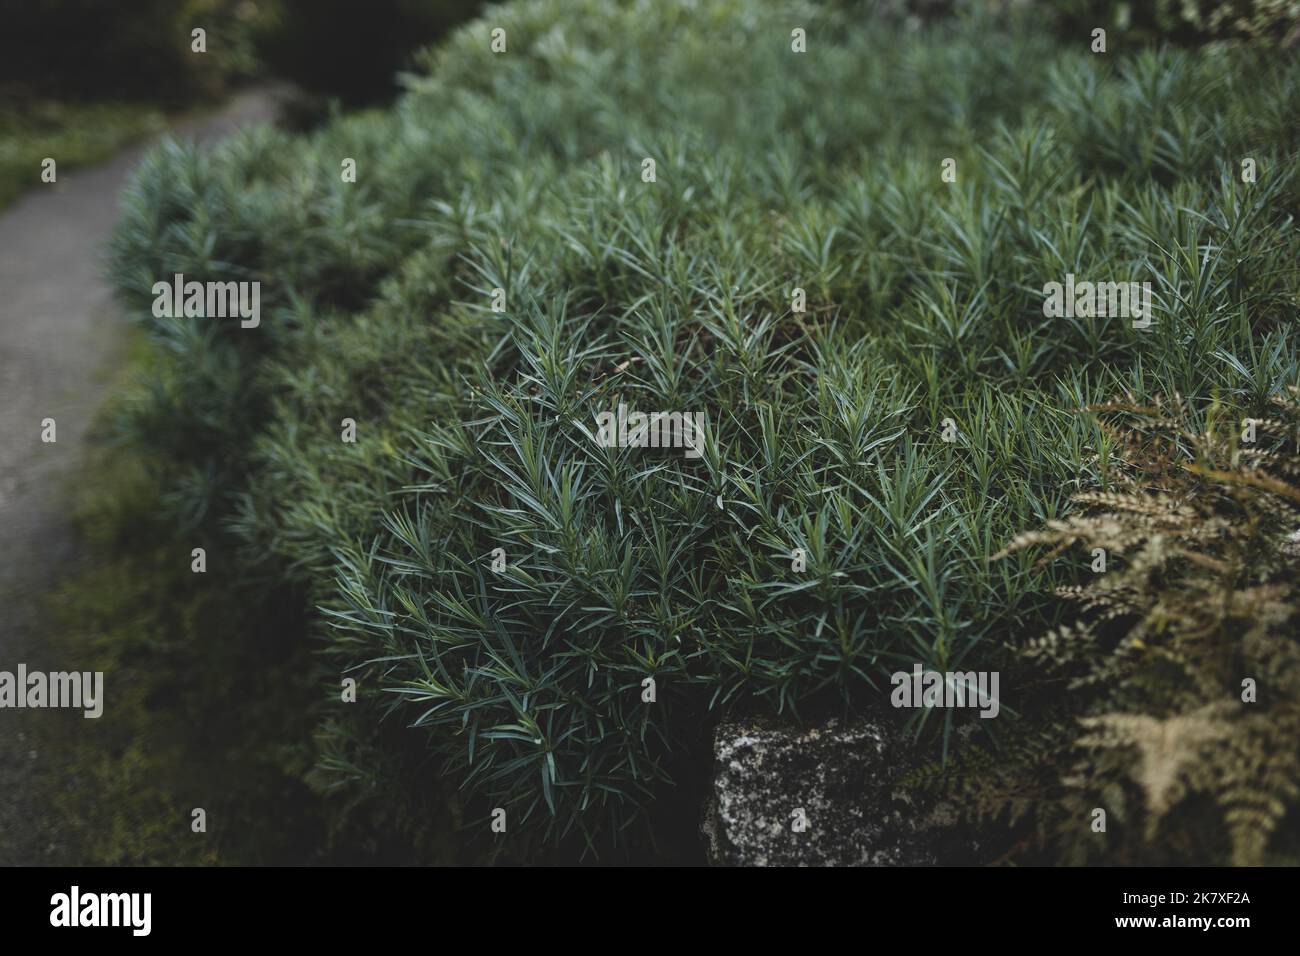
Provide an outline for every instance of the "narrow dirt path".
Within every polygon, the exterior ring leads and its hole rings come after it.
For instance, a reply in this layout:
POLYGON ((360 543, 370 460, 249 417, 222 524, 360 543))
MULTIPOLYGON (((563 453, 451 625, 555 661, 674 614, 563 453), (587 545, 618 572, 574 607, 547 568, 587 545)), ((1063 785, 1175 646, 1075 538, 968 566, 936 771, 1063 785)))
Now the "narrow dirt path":
MULTIPOLYGON (((57 184, 37 184, 0 215, 0 670, 13 671, 20 662, 40 670, 75 668, 76 662, 52 661, 43 654, 38 611, 40 599, 75 558, 75 542, 64 497, 69 481, 94 481, 94 475, 79 475, 94 416, 106 396, 113 372, 123 359, 127 327, 115 308, 103 271, 105 242, 119 213, 118 195, 146 145, 138 145, 101 166, 59 174, 57 184), (57 421, 57 442, 43 443, 41 422, 48 417, 57 421)), ((14 710, 0 710, 0 864, 30 861, 36 848, 25 846, 23 821, 39 796, 21 792, 25 764, 33 758, 14 710)), ((272 120, 276 109, 276 92, 262 88, 237 96, 216 113, 171 127, 169 135, 210 144, 244 125, 272 120)))

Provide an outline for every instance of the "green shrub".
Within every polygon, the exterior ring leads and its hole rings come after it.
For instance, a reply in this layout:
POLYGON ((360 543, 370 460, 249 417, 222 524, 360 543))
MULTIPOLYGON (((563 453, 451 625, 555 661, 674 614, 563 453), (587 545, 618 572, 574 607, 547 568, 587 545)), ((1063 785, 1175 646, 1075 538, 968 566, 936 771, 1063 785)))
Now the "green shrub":
MULTIPOLYGON (((1296 376, 1296 128, 1300 78, 1293 55, 1152 51, 1109 59, 1062 47, 1024 20, 973 14, 918 30, 861 22, 832 7, 746 2, 609 4, 542 0, 493 8, 425 57, 426 71, 390 113, 342 119, 305 140, 257 132, 204 156, 174 145, 156 153, 136 182, 114 245, 114 274, 125 298, 172 356, 132 424, 169 457, 175 513, 235 533, 249 581, 291 581, 309 595, 332 666, 359 679, 361 699, 328 719, 322 763, 346 789, 384 793, 393 725, 440 757, 467 791, 466 823, 484 833, 491 808, 506 808, 511 833, 565 853, 665 835, 664 795, 697 772, 709 723, 723 708, 762 708, 802 716, 872 705, 896 668, 998 667, 1019 635, 1051 625, 1062 613, 1049 594, 1069 573, 987 558, 1020 529, 1065 514, 1071 495, 1100 481, 1108 438, 1076 410, 1120 389, 1256 411, 1296 376), (148 316, 150 284, 179 270, 196 279, 262 280, 262 326, 148 316), (1041 286, 1067 274, 1152 282, 1160 313, 1146 331, 1117 318, 1045 318, 1041 286), (708 434, 699 459, 661 449, 605 449, 593 442, 597 414, 623 402, 640 410, 704 411, 708 434), (792 27, 808 30, 809 54, 790 53, 792 27), (508 53, 489 51, 491 28, 507 30, 508 53), (357 444, 340 442, 341 419, 357 421, 357 444), (1259 182, 1241 182, 1241 158, 1256 160, 1259 182), (343 158, 357 159, 358 182, 340 181, 343 158), (791 310, 793 288, 806 289, 807 312, 791 310), (956 160, 957 182, 940 179, 943 159, 956 160), (657 182, 642 182, 644 158, 656 160, 657 182), (656 701, 642 702, 644 678, 656 679, 656 701)), ((955 723, 921 718, 919 728, 948 740, 955 723)))

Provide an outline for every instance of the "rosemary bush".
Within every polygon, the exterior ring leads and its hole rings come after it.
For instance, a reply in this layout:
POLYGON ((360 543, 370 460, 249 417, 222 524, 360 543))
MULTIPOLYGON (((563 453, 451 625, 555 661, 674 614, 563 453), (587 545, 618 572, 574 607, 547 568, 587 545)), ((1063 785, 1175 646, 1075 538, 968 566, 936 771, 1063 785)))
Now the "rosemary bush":
MULTIPOLYGON (((380 722, 397 722, 466 789, 473 828, 503 807, 511 832, 591 851, 664 827, 654 808, 697 759, 712 715, 736 706, 804 715, 874 706, 895 669, 995 668, 1016 641, 1059 620, 1051 589, 1072 575, 1023 555, 988 561, 1018 531, 1063 517, 1072 495, 1098 485, 1111 451, 1104 431, 1077 410, 1120 391, 1256 413, 1297 376, 1296 157, 1300 78, 1294 55, 1144 49, 1100 57, 1018 15, 972 12, 916 30, 804 3, 533 0, 492 8, 433 51, 392 111, 345 117, 307 138, 255 131, 207 156, 173 144, 154 153, 133 187, 114 245, 113 271, 124 299, 171 355, 130 417, 133 434, 167 452, 177 520, 221 527, 237 544, 250 589, 288 579, 309 595, 327 655, 363 688, 359 703, 323 708, 322 780, 382 793, 380 722), (151 284, 176 272, 201 279, 262 281, 261 327, 150 316, 151 284), (1066 275, 1152 283, 1158 311, 1147 330, 1120 318, 1046 318, 1041 287, 1066 275), (600 447, 595 416, 622 403, 639 410, 701 410, 708 418, 702 451, 600 447), (490 52, 489 30, 506 29, 507 53, 490 52), (808 54, 791 52, 792 28, 807 30, 808 54), (342 418, 357 421, 357 443, 340 442, 342 418), (340 181, 342 159, 357 160, 357 182, 340 181), (1242 159, 1256 161, 1258 181, 1242 182, 1242 159), (656 182, 642 181, 643 159, 656 161, 656 182), (941 179, 943 160, 955 159, 956 183, 941 179)), ((915 728, 947 744, 953 721, 931 715, 915 728)))

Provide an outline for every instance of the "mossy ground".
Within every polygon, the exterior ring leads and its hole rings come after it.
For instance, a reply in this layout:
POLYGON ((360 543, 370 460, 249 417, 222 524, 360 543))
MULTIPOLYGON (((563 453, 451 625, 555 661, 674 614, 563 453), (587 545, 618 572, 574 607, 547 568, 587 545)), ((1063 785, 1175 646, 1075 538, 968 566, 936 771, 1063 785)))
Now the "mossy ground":
MULTIPOLYGON (((323 710, 338 694, 319 680, 302 617, 302 597, 290 591, 264 594, 255 603, 232 585, 233 571, 215 562, 202 574, 191 571, 191 544, 160 511, 156 465, 131 447, 105 441, 96 447, 68 495, 75 511, 79 558, 40 607, 41 659, 105 674, 104 716, 86 720, 79 711, 13 712, 31 763, 23 801, 33 832, 22 835, 33 862, 74 865, 281 864, 312 862, 410 862, 416 850, 393 833, 372 827, 364 804, 349 811, 307 783, 315 755, 313 733, 323 710), (195 833, 191 825, 194 808, 206 810, 207 832, 195 833)), ((425 832, 418 848, 421 861, 453 860, 454 817, 444 815, 432 836, 425 832)), ((125 375, 144 372, 153 360, 150 346, 137 334, 125 375)), ((104 437, 133 388, 124 380, 116 403, 105 411, 98 433, 104 437)))
POLYGON ((42 162, 46 157, 55 158, 59 172, 99 163, 111 156, 126 144, 162 130, 166 121, 165 113, 154 105, 134 103, 68 103, 45 99, 20 99, 11 96, 0 98, 0 208, 6 206, 24 191, 41 184, 42 162))

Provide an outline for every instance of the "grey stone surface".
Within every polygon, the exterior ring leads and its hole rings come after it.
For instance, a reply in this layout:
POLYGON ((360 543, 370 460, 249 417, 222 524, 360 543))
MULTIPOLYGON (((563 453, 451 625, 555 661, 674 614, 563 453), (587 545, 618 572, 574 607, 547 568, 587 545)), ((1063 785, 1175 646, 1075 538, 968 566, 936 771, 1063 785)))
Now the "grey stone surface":
POLYGON ((948 862, 968 862, 969 844, 953 852, 954 833, 946 807, 919 809, 897 782, 918 760, 910 741, 892 721, 862 718, 847 722, 832 720, 816 726, 798 728, 773 719, 727 719, 716 729, 713 740, 714 769, 702 826, 713 865, 763 866, 778 865, 843 866, 931 865, 948 862), (801 809, 807 825, 798 833, 795 824, 801 809))

